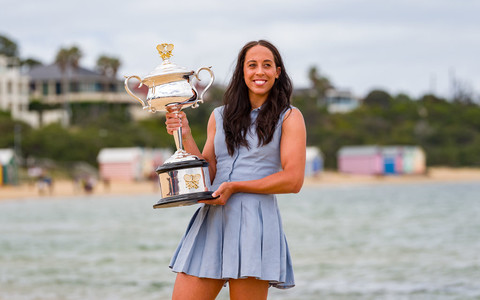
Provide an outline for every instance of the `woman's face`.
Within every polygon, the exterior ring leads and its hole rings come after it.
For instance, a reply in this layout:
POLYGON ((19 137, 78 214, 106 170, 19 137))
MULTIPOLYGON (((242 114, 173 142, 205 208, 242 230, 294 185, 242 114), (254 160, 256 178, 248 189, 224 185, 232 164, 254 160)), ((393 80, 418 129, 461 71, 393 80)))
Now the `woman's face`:
POLYGON ((249 49, 246 54, 243 69, 245 82, 249 90, 249 94, 251 101, 254 98, 266 98, 269 92, 273 86, 281 71, 281 68, 275 65, 273 53, 267 48, 260 45, 256 45, 249 49))

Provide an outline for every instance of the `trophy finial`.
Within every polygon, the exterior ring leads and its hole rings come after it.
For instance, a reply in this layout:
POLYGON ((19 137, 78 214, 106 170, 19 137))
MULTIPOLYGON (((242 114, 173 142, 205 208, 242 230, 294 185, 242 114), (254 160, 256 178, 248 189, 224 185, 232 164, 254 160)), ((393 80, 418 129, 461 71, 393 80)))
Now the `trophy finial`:
POLYGON ((163 43, 158 45, 156 47, 159 53, 163 60, 167 60, 172 56, 173 56, 172 52, 174 48, 174 45, 172 44, 163 43))

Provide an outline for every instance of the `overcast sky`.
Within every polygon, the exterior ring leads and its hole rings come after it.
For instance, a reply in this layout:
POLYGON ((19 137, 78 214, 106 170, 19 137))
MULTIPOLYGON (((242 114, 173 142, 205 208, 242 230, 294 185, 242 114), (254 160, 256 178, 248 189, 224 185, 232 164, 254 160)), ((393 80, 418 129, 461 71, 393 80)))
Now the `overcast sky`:
POLYGON ((309 87, 308 68, 314 65, 339 88, 350 90, 361 98, 374 88, 381 88, 392 94, 403 92, 415 97, 431 92, 448 97, 452 91, 451 78, 455 78, 478 95, 480 91, 480 0, 407 0, 399 1, 377 0, 297 0, 293 1, 283 0, 181 0, 117 0, 113 1, 95 0, 0 0, 0 35, 6 35, 18 44, 21 58, 33 57, 45 63, 52 63, 58 50, 62 47, 78 46, 83 52, 82 67, 93 68, 98 57, 103 54, 118 57, 123 63, 118 75, 134 75, 145 76, 162 62, 155 48, 157 44, 167 42, 175 44, 173 63, 193 69, 211 65, 218 83, 227 85, 238 51, 249 40, 267 39, 276 45, 283 56, 287 70, 297 88, 309 87))

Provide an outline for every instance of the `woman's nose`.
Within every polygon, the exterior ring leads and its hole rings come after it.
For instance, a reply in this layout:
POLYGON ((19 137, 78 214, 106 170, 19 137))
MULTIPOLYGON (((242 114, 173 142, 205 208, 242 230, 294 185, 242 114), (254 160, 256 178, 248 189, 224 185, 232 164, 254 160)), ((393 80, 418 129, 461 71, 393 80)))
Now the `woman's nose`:
POLYGON ((260 66, 256 68, 256 74, 264 74, 265 73, 263 68, 260 66))

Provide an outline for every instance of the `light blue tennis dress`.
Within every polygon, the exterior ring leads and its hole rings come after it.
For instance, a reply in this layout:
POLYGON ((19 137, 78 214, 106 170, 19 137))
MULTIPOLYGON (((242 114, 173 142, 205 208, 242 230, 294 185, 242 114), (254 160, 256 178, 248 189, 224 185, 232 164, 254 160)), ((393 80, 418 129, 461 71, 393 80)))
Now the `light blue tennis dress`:
MULTIPOLYGON (((269 281, 272 286, 283 289, 295 286, 291 259, 275 195, 265 194, 237 193, 232 195, 224 206, 215 206, 203 204, 194 214, 182 239, 171 261, 170 266, 174 272, 181 272, 198 277, 220 279, 224 280, 251 277, 269 281)), ((267 145, 259 146, 254 123, 261 107, 251 111, 252 125, 247 138, 251 149, 241 146, 232 157, 228 154, 223 126, 223 106, 215 109, 216 131, 214 140, 217 172, 211 190, 216 190, 222 182, 253 180, 265 177, 281 170, 280 151, 280 143, 283 119, 288 110, 281 114, 272 141, 267 145)))

